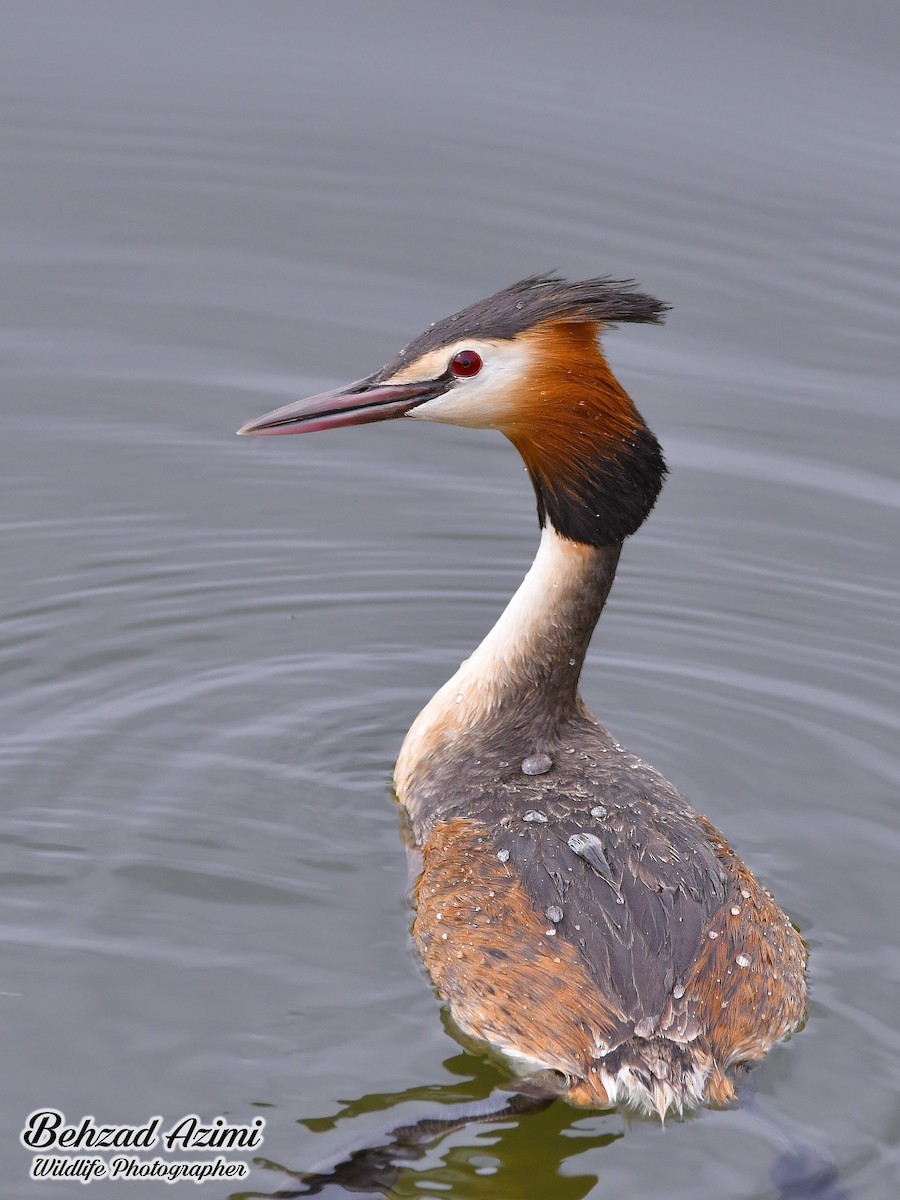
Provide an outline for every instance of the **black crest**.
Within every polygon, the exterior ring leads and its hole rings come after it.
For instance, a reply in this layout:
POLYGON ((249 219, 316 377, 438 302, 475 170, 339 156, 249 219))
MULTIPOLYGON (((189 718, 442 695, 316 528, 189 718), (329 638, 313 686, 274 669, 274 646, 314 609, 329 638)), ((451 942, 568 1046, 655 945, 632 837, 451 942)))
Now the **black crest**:
POLYGON ((377 374, 376 379, 389 378, 407 363, 428 352, 467 338, 489 338, 510 339, 544 321, 615 323, 623 322, 659 323, 669 306, 648 295, 636 291, 633 281, 617 281, 600 278, 571 283, 551 274, 540 274, 526 278, 435 323, 411 342, 377 374))

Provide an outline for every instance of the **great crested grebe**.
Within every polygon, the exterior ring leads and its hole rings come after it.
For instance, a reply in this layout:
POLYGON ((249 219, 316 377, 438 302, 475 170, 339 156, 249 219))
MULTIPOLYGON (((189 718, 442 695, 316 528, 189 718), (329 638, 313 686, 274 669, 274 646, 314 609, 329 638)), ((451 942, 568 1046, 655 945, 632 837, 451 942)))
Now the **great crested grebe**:
POLYGON ((586 708, 577 688, 588 644, 612 584, 623 540, 639 528, 657 499, 666 469, 659 445, 604 360, 597 334, 609 322, 659 322, 667 306, 624 285, 599 278, 573 283, 535 275, 430 326, 384 367, 356 384, 277 409, 242 427, 240 434, 301 433, 403 417, 499 429, 521 453, 535 490, 542 535, 535 562, 491 632, 417 717, 404 742, 395 770, 396 792, 423 860, 416 884, 413 937, 432 980, 462 1032, 502 1052, 543 1086, 577 1105, 600 1107, 620 1102, 657 1114, 732 1101, 742 1068, 796 1028, 806 1011, 805 946, 788 919, 718 832, 657 771, 618 744, 586 708))

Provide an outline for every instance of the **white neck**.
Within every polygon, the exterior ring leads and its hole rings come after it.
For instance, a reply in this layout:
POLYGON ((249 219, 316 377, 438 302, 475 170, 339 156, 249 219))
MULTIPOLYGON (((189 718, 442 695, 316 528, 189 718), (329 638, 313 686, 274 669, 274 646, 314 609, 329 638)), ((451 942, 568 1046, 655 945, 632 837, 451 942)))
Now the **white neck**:
POLYGON ((420 713, 405 739, 394 774, 400 800, 412 786, 421 764, 451 745, 460 746, 489 732, 495 736, 508 726, 511 739, 527 722, 531 739, 546 736, 563 722, 579 703, 577 685, 587 647, 613 578, 620 546, 592 547, 563 538, 549 525, 545 526, 534 563, 502 614, 479 646, 420 713))

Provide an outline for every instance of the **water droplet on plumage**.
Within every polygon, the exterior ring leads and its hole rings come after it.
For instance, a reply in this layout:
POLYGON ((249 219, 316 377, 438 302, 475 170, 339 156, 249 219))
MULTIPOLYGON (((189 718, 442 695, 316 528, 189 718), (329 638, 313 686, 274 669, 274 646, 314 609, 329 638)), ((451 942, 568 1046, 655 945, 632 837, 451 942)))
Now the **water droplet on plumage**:
POLYGON ((545 914, 551 922, 558 923, 562 921, 564 914, 562 909, 558 906, 552 905, 545 910, 545 914))
POLYGON ((521 771, 527 775, 532 776, 542 775, 547 772, 552 768, 553 764, 551 757, 545 753, 525 757, 521 764, 521 771))
POLYGON ((601 819, 607 816, 607 810, 605 806, 601 805, 596 805, 590 809, 590 814, 597 819, 601 819))
POLYGON ((504 863, 509 860, 510 854, 509 850, 504 848, 497 852, 497 857, 500 862, 504 863))
POLYGON ((524 821, 532 823, 547 823, 548 821, 547 815, 538 810, 528 810, 523 816, 524 821))
POLYGON ((685 995, 685 988, 683 984, 679 983, 673 987, 672 994, 674 999, 679 1000, 685 995))
POLYGON ((744 968, 748 967, 750 964, 750 958, 743 954, 739 954, 736 959, 737 965, 744 968))
POLYGON ((603 876, 608 882, 613 883, 610 866, 605 856, 601 840, 593 833, 580 832, 571 835, 566 841, 571 850, 589 863, 593 869, 603 876))

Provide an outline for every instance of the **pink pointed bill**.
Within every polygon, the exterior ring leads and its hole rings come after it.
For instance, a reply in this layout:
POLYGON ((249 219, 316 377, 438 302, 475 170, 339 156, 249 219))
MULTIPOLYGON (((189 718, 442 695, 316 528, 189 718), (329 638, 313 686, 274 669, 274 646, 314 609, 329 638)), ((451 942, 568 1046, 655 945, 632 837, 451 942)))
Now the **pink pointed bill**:
POLYGON ((436 381, 431 381, 368 386, 364 381, 336 391, 323 393, 283 406, 249 422, 237 431, 238 435, 274 435, 313 432, 386 420, 402 416, 436 394, 436 381))

